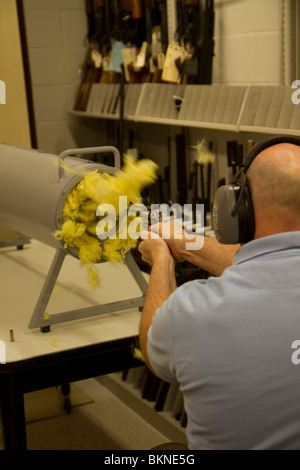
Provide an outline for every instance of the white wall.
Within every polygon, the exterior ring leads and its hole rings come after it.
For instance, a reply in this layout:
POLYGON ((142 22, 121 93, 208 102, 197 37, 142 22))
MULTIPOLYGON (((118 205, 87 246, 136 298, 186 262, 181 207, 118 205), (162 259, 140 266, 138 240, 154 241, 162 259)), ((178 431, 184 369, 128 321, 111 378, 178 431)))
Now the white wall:
POLYGON ((281 36, 283 4, 282 0, 216 0, 215 5, 215 56, 213 70, 213 81, 218 83, 241 84, 257 84, 280 85, 282 78, 282 57, 281 36))

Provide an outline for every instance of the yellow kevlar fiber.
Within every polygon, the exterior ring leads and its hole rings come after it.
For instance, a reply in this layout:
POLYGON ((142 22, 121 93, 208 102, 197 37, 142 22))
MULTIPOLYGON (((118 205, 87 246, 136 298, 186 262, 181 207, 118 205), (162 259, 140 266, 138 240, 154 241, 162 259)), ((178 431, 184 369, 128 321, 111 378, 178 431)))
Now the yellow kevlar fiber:
POLYGON ((208 163, 213 164, 215 159, 215 154, 208 149, 204 138, 200 142, 198 142, 197 146, 191 146, 191 148, 194 148, 197 152, 197 163, 200 165, 205 165, 208 163))
MULTIPOLYGON (((146 159, 137 160, 129 155, 124 155, 124 167, 114 174, 101 173, 97 170, 85 174, 82 180, 71 190, 66 199, 63 209, 63 216, 65 220, 61 228, 54 233, 55 238, 63 240, 65 248, 72 247, 78 250, 78 255, 81 265, 87 266, 89 282, 94 289, 101 283, 94 264, 100 261, 118 262, 123 263, 127 252, 137 246, 137 240, 130 238, 127 230, 127 239, 118 238, 118 230, 116 226, 116 238, 107 238, 100 241, 97 237, 93 237, 96 233, 96 228, 100 218, 96 216, 96 210, 100 204, 109 204, 114 206, 117 218, 119 213, 119 196, 127 196, 127 209, 132 204, 137 204, 141 202, 139 193, 142 189, 155 181, 156 177, 157 165, 150 160, 146 159)), ((127 227, 133 219, 138 217, 127 216, 127 227)))

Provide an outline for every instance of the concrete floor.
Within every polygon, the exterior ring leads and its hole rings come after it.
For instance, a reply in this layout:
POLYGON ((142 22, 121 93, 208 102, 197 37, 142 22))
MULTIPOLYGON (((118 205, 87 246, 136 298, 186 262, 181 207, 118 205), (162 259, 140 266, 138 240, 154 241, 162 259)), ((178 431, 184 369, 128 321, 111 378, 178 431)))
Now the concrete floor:
POLYGON ((93 402, 72 408, 71 413, 26 424, 28 450, 148 450, 170 440, 151 426, 105 387, 93 378, 75 383, 80 388, 94 400, 93 402))

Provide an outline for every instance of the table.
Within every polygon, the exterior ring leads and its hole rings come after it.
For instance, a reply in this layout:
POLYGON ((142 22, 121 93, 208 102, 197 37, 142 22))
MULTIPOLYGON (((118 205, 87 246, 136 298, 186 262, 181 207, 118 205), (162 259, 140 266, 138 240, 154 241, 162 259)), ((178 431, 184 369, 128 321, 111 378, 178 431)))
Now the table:
MULTIPOLYGON (((56 250, 32 239, 31 244, 24 246, 23 250, 18 250, 14 247, 0 249, 0 291, 1 299, 0 336, 1 346, 5 348, 5 363, 0 365, 0 404, 2 420, 1 427, 5 449, 26 449, 26 432, 24 408, 24 393, 49 387, 68 383, 116 371, 142 365, 133 357, 132 349, 137 342, 140 314, 138 307, 119 312, 52 325, 49 333, 43 333, 38 329, 29 329, 28 325, 45 278, 56 250), (12 329, 14 341, 10 341, 12 329)), ((102 285, 94 292, 87 281, 87 273, 76 258, 67 256, 57 281, 56 287, 49 302, 47 311, 50 315, 74 308, 82 308, 140 296, 141 292, 127 268, 119 264, 101 263, 97 265, 102 285)))

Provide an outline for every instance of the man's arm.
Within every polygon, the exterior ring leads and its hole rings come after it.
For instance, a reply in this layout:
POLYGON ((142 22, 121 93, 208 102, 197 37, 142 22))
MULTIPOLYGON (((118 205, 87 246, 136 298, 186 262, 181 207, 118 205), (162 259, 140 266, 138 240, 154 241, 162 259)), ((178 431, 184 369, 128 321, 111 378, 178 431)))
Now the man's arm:
POLYGON ((154 372, 149 361, 147 350, 147 339, 148 331, 152 323, 156 311, 168 298, 176 289, 175 270, 175 262, 166 243, 161 239, 150 239, 141 241, 139 248, 143 260, 147 262, 152 267, 150 275, 150 279, 145 302, 142 313, 139 332, 140 346, 144 359, 148 367, 154 372))
POLYGON ((151 231, 162 236, 169 247, 175 260, 179 262, 188 261, 196 266, 198 266, 215 276, 220 276, 225 269, 232 265, 232 261, 235 254, 240 247, 240 245, 224 245, 219 243, 215 238, 209 237, 204 237, 204 244, 199 236, 199 244, 195 243, 197 236, 192 237, 186 233, 178 223, 168 222, 170 229, 169 231, 170 235, 167 239, 164 236, 164 224, 162 223, 151 226, 151 231), (193 245, 202 247, 199 249, 188 249, 187 247, 193 245))
POLYGON ((240 247, 240 245, 225 245, 221 244, 214 238, 208 237, 204 237, 203 247, 198 250, 185 250, 185 243, 179 249, 184 260, 188 261, 193 264, 200 267, 215 276, 220 276, 226 268, 232 265, 233 258, 235 254, 240 247))

